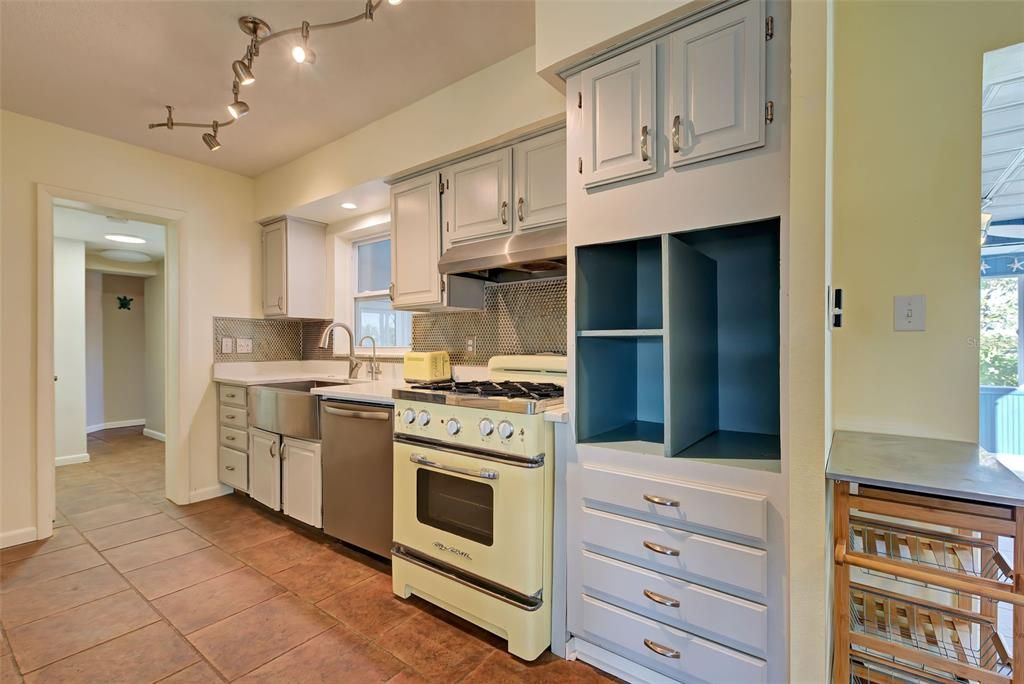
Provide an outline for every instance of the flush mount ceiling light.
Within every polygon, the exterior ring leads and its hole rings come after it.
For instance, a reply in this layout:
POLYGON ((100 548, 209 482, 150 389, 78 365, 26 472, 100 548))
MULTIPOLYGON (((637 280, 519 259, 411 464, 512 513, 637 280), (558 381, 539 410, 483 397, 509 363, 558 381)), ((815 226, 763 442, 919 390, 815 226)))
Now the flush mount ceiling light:
POLYGON ((106 234, 103 238, 114 242, 134 244, 145 244, 146 240, 140 237, 131 235, 121 234, 106 234))
POLYGON ((127 250, 114 249, 101 251, 100 255, 110 260, 115 261, 134 263, 143 263, 153 261, 150 256, 142 252, 127 250))
MULTIPOLYGON (((256 80, 253 70, 254 59, 259 56, 261 46, 270 41, 285 36, 298 35, 302 42, 293 46, 290 52, 293 60, 299 64, 316 64, 316 54, 309 46, 309 32, 341 27, 361 21, 372 21, 376 12, 385 0, 366 0, 364 11, 359 14, 337 21, 315 24, 304 21, 297 27, 275 31, 263 20, 253 16, 243 16, 238 19, 239 29, 249 37, 249 43, 242 58, 233 61, 231 67, 233 78, 232 84, 233 102, 226 107, 231 117, 225 121, 215 120, 211 123, 185 122, 174 121, 172 105, 165 105, 167 112, 166 121, 148 124, 149 129, 162 128, 172 130, 176 127, 209 128, 211 132, 203 133, 202 140, 212 152, 222 146, 217 137, 218 128, 230 125, 250 111, 249 105, 238 99, 239 86, 251 86, 256 80)), ((388 0, 390 5, 399 5, 403 0, 388 0)))
POLYGON ((343 209, 352 210, 357 208, 357 204, 350 202, 344 202, 340 205, 343 209))

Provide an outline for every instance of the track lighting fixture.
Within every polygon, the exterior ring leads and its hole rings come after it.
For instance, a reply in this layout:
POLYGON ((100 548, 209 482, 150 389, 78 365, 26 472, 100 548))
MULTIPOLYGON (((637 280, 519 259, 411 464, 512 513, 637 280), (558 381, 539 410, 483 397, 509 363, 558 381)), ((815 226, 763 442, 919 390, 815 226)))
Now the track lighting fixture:
MULTIPOLYGON (((273 32, 266 22, 254 16, 243 16, 238 19, 239 28, 249 37, 249 43, 242 58, 233 61, 231 67, 234 77, 232 86, 233 102, 226 107, 231 118, 222 122, 214 121, 210 124, 173 121, 173 106, 166 105, 167 117, 164 122, 148 124, 148 128, 166 128, 171 131, 176 126, 212 129, 202 135, 203 141, 212 152, 222 147, 217 137, 219 127, 230 125, 249 112, 249 105, 238 99, 239 87, 253 84, 256 80, 252 70, 254 59, 259 56, 261 46, 270 41, 283 36, 298 34, 302 42, 291 49, 291 56, 297 64, 316 64, 316 54, 308 45, 310 31, 331 29, 363 21, 372 21, 375 12, 385 0, 366 0, 363 13, 335 21, 312 25, 307 21, 303 21, 300 26, 273 32)), ((388 0, 390 5, 399 5, 403 0, 388 0)))

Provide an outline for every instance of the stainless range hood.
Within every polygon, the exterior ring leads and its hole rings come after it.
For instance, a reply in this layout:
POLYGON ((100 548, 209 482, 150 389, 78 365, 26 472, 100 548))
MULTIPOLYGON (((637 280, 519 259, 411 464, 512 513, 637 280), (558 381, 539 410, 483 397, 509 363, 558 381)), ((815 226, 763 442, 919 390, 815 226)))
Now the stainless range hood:
POLYGON ((553 276, 565 274, 567 250, 566 229, 564 225, 540 229, 448 247, 438 263, 439 272, 444 275, 452 274, 479 273, 489 277, 497 273, 511 271, 535 277, 539 275, 553 276))

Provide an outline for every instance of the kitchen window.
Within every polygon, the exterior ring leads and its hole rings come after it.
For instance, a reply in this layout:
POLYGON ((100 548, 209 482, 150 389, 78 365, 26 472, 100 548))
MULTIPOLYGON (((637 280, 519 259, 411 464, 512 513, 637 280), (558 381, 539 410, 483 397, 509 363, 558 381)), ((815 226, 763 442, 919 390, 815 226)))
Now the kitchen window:
MULTIPOLYGON (((411 345, 412 313, 392 310, 389 294, 391 279, 391 240, 385 237, 353 243, 354 300, 353 305, 353 318, 356 341, 368 335, 375 339, 378 349, 408 349, 411 345)), ((362 346, 370 347, 369 340, 362 346)))

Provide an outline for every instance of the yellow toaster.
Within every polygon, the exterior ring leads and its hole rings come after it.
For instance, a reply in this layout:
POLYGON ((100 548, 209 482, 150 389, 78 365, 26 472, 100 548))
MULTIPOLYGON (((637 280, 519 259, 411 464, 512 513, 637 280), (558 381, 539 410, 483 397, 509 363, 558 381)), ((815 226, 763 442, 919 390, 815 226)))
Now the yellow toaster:
POLYGON ((404 355, 404 362, 403 373, 406 382, 429 382, 437 380, 446 380, 452 378, 450 359, 448 352, 442 351, 432 352, 409 352, 404 355))

